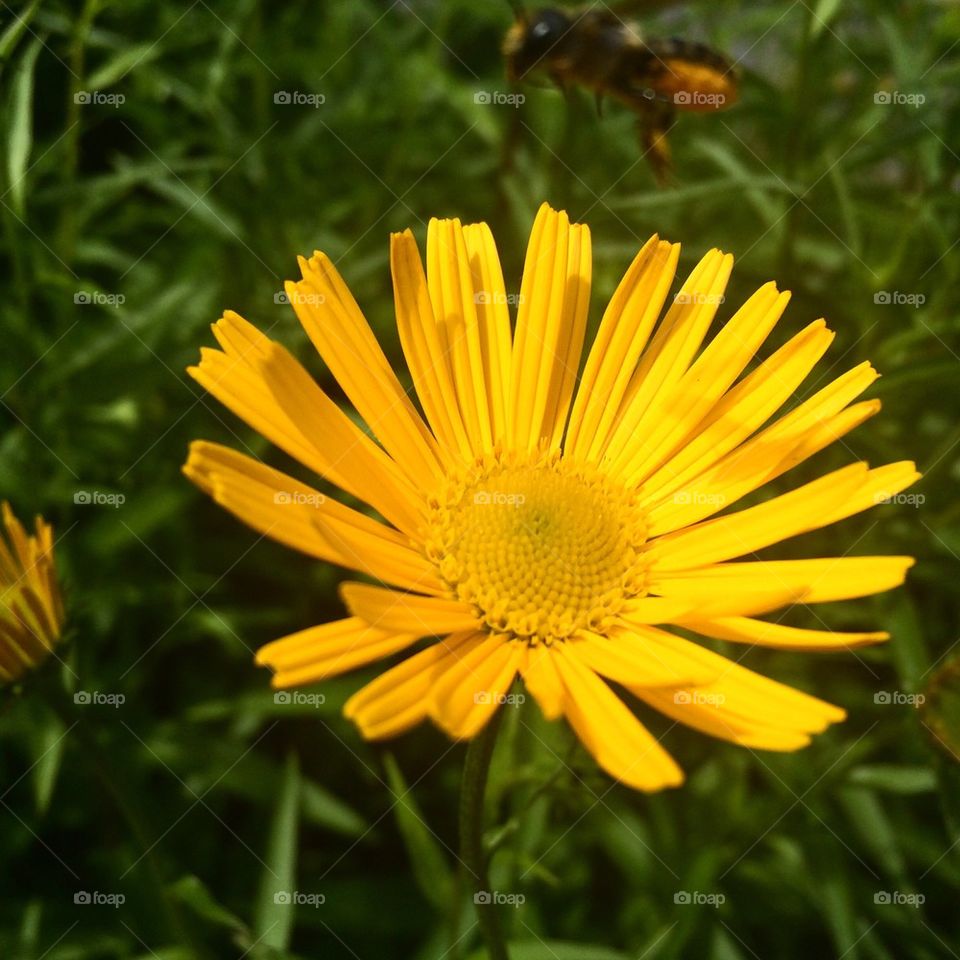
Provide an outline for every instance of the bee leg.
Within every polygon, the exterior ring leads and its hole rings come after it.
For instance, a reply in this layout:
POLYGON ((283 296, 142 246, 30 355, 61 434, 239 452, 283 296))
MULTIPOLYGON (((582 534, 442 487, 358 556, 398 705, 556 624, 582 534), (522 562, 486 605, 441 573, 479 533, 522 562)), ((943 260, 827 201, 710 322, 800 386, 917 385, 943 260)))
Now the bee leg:
POLYGON ((638 121, 641 148, 650 164, 658 186, 665 187, 672 181, 671 149, 668 141, 668 133, 674 119, 674 112, 670 106, 657 102, 649 105, 641 114, 638 121))

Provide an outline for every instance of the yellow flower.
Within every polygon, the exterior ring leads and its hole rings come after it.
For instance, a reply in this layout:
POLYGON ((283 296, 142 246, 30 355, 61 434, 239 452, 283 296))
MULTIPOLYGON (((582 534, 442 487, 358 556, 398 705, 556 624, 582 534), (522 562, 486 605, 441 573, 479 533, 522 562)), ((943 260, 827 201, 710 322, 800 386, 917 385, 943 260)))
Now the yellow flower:
POLYGON ((38 516, 35 522, 36 535, 29 537, 5 501, 1 506, 5 536, 0 533, 0 686, 18 680, 26 671, 39 665, 59 641, 63 624, 63 608, 54 565, 52 528, 38 516))
POLYGON ((251 527, 308 555, 349 568, 390 586, 346 582, 341 593, 351 616, 287 636, 261 648, 257 661, 273 668, 276 687, 309 684, 431 641, 356 693, 344 708, 367 738, 392 737, 429 716, 454 738, 472 738, 486 723, 518 675, 548 718, 565 717, 604 771, 635 788, 653 790, 681 783, 682 771, 609 686, 611 680, 665 714, 707 733, 753 748, 794 751, 845 713, 840 709, 753 672, 663 628, 673 624, 709 638, 797 650, 843 649, 887 639, 887 634, 800 629, 757 618, 780 608, 863 596, 900 585, 912 560, 906 557, 852 557, 765 562, 755 552, 789 537, 834 523, 895 494, 918 479, 911 462, 871 469, 858 462, 753 507, 726 509, 848 432, 880 409, 878 401, 853 402, 878 376, 867 362, 855 367, 772 421, 825 352, 834 336, 819 319, 743 375, 790 299, 771 282, 760 288, 701 349, 731 272, 732 256, 713 249, 700 261, 657 324, 673 280, 680 247, 653 237, 639 252, 610 301, 579 377, 591 279, 590 231, 544 205, 532 229, 513 330, 497 250, 487 225, 433 220, 428 228, 426 272, 411 232, 392 236, 391 258, 399 336, 419 406, 398 379, 343 280, 324 253, 299 261, 303 279, 285 288, 305 331, 370 432, 361 429, 286 350, 230 311, 212 328, 222 350, 204 350, 193 377, 248 424, 307 467, 372 508, 377 517, 355 510, 270 467, 215 443, 194 442, 184 472, 202 489, 251 527))

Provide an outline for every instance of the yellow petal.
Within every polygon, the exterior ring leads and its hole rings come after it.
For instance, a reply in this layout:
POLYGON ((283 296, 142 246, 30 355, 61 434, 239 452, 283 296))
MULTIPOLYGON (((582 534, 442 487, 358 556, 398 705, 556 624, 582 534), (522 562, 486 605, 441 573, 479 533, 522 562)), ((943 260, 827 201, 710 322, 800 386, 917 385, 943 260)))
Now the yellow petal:
POLYGON ((566 691, 563 703, 566 716, 580 739, 602 769, 614 778, 636 789, 652 791, 682 784, 683 773, 669 755, 606 684, 574 654, 567 644, 558 644, 555 663, 566 691))
POLYGON ((413 234, 409 230, 391 236, 391 264, 398 329, 402 348, 419 398, 431 427, 448 457, 471 458, 472 447, 458 402, 451 359, 452 346, 447 327, 435 317, 426 277, 413 234))
POLYGON ((733 264, 733 257, 714 249, 705 255, 684 284, 661 323, 653 339, 632 376, 605 457, 611 464, 620 464, 624 453, 631 447, 649 411, 652 418, 665 393, 682 377, 703 340, 720 304, 733 264))
POLYGON ((881 502, 881 498, 890 498, 920 477, 912 463, 903 462, 871 470, 864 464, 852 464, 759 505, 661 537, 655 541, 655 566, 658 571, 696 567, 749 554, 784 539, 828 525, 881 502))
POLYGON ((422 527, 425 497, 396 463, 354 424, 321 389, 291 354, 278 344, 271 344, 258 364, 259 371, 278 404, 297 425, 304 437, 326 457, 328 465, 325 474, 330 480, 375 508, 389 521, 409 533, 414 533, 422 527))
POLYGON ((529 649, 527 660, 520 667, 526 688, 533 696, 547 720, 555 720, 563 714, 564 688, 556 668, 554 645, 541 644, 529 649))
POLYGON ((642 248, 625 274, 605 311, 589 353, 571 413, 565 448, 567 454, 586 460, 597 461, 604 452, 615 417, 641 353, 645 347, 672 283, 681 246, 662 241, 655 235, 642 248))
POLYGON ((891 589, 903 583, 908 569, 914 564, 913 558, 900 556, 821 558, 787 561, 766 561, 729 563, 678 572, 666 571, 652 574, 649 586, 652 591, 667 597, 682 598, 698 603, 746 591, 775 590, 803 592, 803 603, 816 603, 861 597, 891 589))
POLYGON ((303 281, 286 284, 288 296, 307 334, 353 405, 396 462, 404 464, 414 477, 419 489, 430 489, 442 474, 438 446, 395 374, 350 292, 327 256, 318 252, 309 260, 299 259, 303 281))
POLYGON ((782 435, 768 442, 758 437, 743 445, 686 485, 684 489, 663 500, 648 512, 648 532, 652 537, 685 527, 722 510, 789 470, 842 437, 879 411, 880 400, 872 400, 852 405, 824 422, 799 434, 782 435))
POLYGON ((757 291, 720 330, 689 369, 671 389, 665 390, 638 428, 637 440, 625 451, 623 470, 641 483, 676 452, 684 447, 702 427, 708 415, 750 361, 782 315, 790 298, 789 292, 780 293, 772 282, 757 291))
POLYGON ((521 642, 507 640, 500 636, 480 635, 480 642, 464 651, 434 685, 430 703, 430 713, 435 722, 453 738, 466 739, 473 737, 485 724, 500 705, 504 696, 515 678, 524 646, 521 642))
POLYGON ((708 683, 716 677, 716 670, 705 665, 694 657, 685 657, 677 651, 665 650, 662 646, 626 629, 619 629, 606 636, 591 634, 581 640, 567 641, 571 651, 579 662, 599 674, 615 682, 645 686, 676 686, 682 684, 708 683))
POLYGON ((340 593, 350 613, 363 619, 372 626, 403 633, 410 632, 425 636, 433 636, 474 629, 478 626, 477 617, 470 605, 459 600, 410 594, 356 582, 348 582, 340 584, 340 593))
POLYGON ((272 682, 278 688, 310 684, 351 670, 409 647, 419 638, 414 635, 400 635, 373 627, 356 617, 341 620, 306 629, 269 643, 257 652, 256 661, 259 665, 270 666, 275 672, 272 682))
POLYGON ((848 650, 888 640, 890 635, 885 632, 836 632, 824 630, 803 629, 741 617, 732 617, 712 620, 692 620, 686 625, 692 630, 705 636, 727 641, 790 650, 816 651, 833 650, 848 650))
POLYGON ((357 692, 344 705, 344 715, 356 723, 366 739, 380 739, 397 735, 422 721, 427 716, 430 692, 440 676, 456 662, 458 653, 467 641, 476 636, 474 631, 451 635, 403 661, 380 675, 357 692))
MULTIPOLYGON (((702 422, 697 433, 669 461, 647 478, 645 489, 651 499, 668 490, 676 490, 684 481, 709 467, 751 434, 787 401, 826 351, 835 336, 819 319, 800 332, 731 389, 714 405, 702 422)), ((640 464, 622 472, 628 483, 647 475, 640 464)))
POLYGON ((583 225, 571 225, 566 213, 554 211, 545 203, 537 215, 527 249, 512 357, 508 429, 508 445, 520 451, 534 450, 544 438, 554 446, 558 446, 577 371, 585 327, 591 278, 589 230, 583 225))
POLYGON ((489 414, 495 442, 505 440, 511 364, 512 340, 507 295, 499 257, 492 233, 485 223, 467 225, 463 229, 464 240, 469 255, 472 279, 477 301, 476 311, 480 337, 486 395, 489 405, 489 414))
POLYGON ((459 220, 439 220, 434 218, 430 220, 427 239, 427 280, 431 303, 441 342, 445 344, 452 361, 452 368, 449 388, 456 398, 473 454, 479 454, 492 448, 492 427, 486 393, 487 386, 484 371, 484 344, 482 340, 470 261, 463 230, 459 220))

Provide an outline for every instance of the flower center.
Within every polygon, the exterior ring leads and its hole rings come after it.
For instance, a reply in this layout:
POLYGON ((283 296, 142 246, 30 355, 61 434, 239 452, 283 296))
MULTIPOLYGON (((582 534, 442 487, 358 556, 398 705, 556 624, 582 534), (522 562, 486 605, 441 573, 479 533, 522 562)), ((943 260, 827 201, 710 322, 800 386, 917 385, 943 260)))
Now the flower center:
POLYGON ((542 453, 525 458, 494 453, 449 478, 438 496, 431 500, 426 554, 437 564, 441 576, 458 598, 472 604, 491 630, 533 643, 567 639, 583 629, 602 632, 627 599, 644 593, 647 572, 640 553, 646 538, 645 518, 635 502, 635 495, 592 467, 542 453))

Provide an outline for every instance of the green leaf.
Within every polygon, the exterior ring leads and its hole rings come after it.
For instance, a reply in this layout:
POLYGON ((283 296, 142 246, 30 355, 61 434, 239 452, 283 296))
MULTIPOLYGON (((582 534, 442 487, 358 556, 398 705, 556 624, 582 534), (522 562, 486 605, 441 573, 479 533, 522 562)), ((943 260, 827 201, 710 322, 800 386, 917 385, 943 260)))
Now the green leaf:
POLYGON ((33 110, 34 70, 38 54, 43 44, 42 37, 37 37, 30 45, 16 69, 12 80, 10 96, 9 122, 7 132, 7 170, 10 194, 13 208, 18 215, 22 217, 24 210, 25 182, 33 135, 33 110))
POLYGON ((104 90, 123 78, 132 70, 143 66, 158 56, 164 50, 161 45, 154 40, 123 49, 116 55, 87 77, 85 84, 88 89, 100 91, 104 90))
MULTIPOLYGON (((509 943, 509 952, 511 960, 627 960, 626 954, 600 946, 557 941, 530 940, 509 943)), ((488 960, 487 950, 480 950, 470 956, 469 960, 488 960)))
POLYGON ((292 751, 288 757, 272 824, 265 867, 262 875, 258 900, 254 918, 254 933, 264 945, 282 950, 287 949, 294 924, 297 841, 299 822, 300 771, 297 754, 292 751))
POLYGON ((220 904, 201 880, 196 875, 186 875, 168 887, 171 896, 182 903, 200 918, 216 926, 227 928, 238 932, 247 930, 246 924, 239 918, 220 904))
POLYGON ((33 0, 28 8, 21 13, 15 15, 13 20, 0 36, 0 62, 6 60, 20 38, 27 29, 40 4, 40 0, 33 0))
POLYGON ((53 713, 47 713, 32 737, 34 749, 37 757, 32 772, 32 776, 36 810, 39 817, 47 811, 53 793, 68 738, 63 722, 53 713))
POLYGON ((937 785, 937 779, 935 771, 928 767, 903 764, 870 764, 856 767, 850 771, 849 782, 854 785, 891 793, 910 795, 934 791, 937 785))
POLYGON ((842 0, 818 0, 816 6, 811 10, 812 20, 812 24, 810 30, 810 35, 811 39, 815 39, 825 30, 829 27, 831 22, 836 16, 841 6, 842 0))
POLYGON ((437 839, 421 815, 392 754, 387 753, 384 762, 389 786, 394 799, 393 810, 411 862, 415 880, 426 898, 440 911, 449 910, 453 887, 453 878, 446 859, 437 839))
POLYGON ((368 822, 351 807, 326 789, 313 781, 304 779, 301 785, 301 807, 303 816, 312 822, 346 836, 360 837, 367 830, 368 822))

